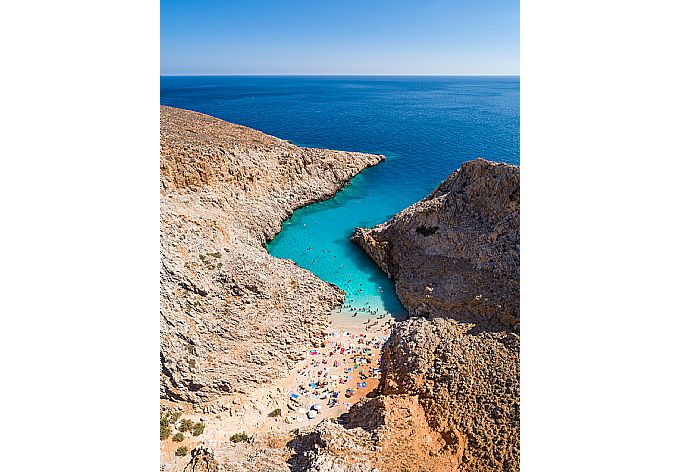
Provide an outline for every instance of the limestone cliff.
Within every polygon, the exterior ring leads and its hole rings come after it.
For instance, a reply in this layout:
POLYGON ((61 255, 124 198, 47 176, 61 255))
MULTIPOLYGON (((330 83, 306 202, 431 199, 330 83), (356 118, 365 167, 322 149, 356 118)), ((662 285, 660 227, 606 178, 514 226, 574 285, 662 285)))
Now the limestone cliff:
POLYGON ((321 339, 329 311, 344 299, 343 292, 289 261, 273 258, 264 250, 265 243, 279 231, 281 223, 297 208, 330 197, 352 177, 366 167, 378 163, 383 156, 358 153, 304 148, 254 130, 190 111, 161 106, 160 149, 160 336, 161 398, 199 403, 210 401, 222 394, 247 390, 253 386, 283 377, 310 346, 321 339))
POLYGON ((358 228, 352 238, 394 281, 398 297, 412 315, 430 317, 438 316, 476 324, 485 329, 519 329, 519 167, 480 159, 465 163, 439 186, 432 194, 394 216, 391 220, 372 229, 358 228))
POLYGON ((293 470, 311 472, 397 472, 423 470, 429 472, 446 472, 458 470, 463 450, 449 448, 444 437, 429 426, 426 414, 416 395, 387 395, 356 403, 343 424, 325 421, 320 423, 313 431, 298 437, 293 443, 296 453, 292 460, 293 470))

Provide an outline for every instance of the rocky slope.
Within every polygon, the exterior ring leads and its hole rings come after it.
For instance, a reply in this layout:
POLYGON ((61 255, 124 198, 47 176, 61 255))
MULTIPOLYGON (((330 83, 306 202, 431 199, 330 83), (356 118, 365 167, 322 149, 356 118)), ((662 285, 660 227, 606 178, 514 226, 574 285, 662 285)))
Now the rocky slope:
POLYGON ((289 261, 272 258, 263 247, 280 229, 281 222, 299 207, 332 196, 352 177, 366 167, 377 163, 384 157, 359 153, 303 148, 254 130, 190 111, 161 106, 160 151, 160 336, 161 398, 199 404, 211 402, 222 395, 246 390, 284 376, 310 345, 321 340, 330 310, 343 301, 344 293, 289 261))
POLYGON ((384 349, 382 362, 383 374, 377 397, 355 405, 346 424, 319 425, 297 457, 304 463, 299 470, 356 472, 373 470, 396 472, 416 470, 447 471, 518 471, 519 464, 519 168, 478 159, 466 163, 426 198, 397 214, 389 221, 372 229, 357 229, 352 239, 394 280, 398 296, 413 317, 396 325, 384 349))
POLYGON ((465 163, 439 186, 432 194, 396 215, 390 220, 372 229, 358 228, 352 238, 395 282, 397 296, 412 315, 430 317, 439 316, 477 324, 485 329, 519 330, 519 167, 480 159, 465 163))
POLYGON ((519 337, 516 333, 480 332, 472 334, 473 325, 442 318, 429 320, 417 318, 402 323, 395 329, 388 349, 384 352, 386 370, 381 391, 383 395, 415 395, 425 411, 429 427, 442 436, 448 449, 460 457, 461 470, 484 471, 518 471, 519 465, 519 337))

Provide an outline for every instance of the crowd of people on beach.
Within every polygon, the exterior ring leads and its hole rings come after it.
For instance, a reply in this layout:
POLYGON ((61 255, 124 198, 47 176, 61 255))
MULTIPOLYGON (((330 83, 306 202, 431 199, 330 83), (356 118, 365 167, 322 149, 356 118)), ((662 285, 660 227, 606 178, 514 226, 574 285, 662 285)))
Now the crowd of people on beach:
POLYGON ((322 412, 321 401, 330 409, 336 408, 347 412, 355 401, 373 388, 372 379, 376 384, 380 375, 380 360, 379 353, 382 345, 387 339, 389 333, 386 329, 383 336, 366 333, 355 334, 348 331, 332 331, 319 349, 309 350, 308 364, 297 372, 297 391, 290 391, 288 407, 292 410, 305 414, 311 419, 322 412))

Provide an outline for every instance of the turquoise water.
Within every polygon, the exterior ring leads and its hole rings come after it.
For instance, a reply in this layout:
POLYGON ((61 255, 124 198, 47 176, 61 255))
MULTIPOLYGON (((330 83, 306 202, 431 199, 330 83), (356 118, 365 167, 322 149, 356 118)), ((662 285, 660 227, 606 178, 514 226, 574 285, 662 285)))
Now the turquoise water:
POLYGON ((385 221, 399 211, 427 195, 465 161, 479 156, 519 165, 519 77, 161 77, 161 104, 194 110, 261 130, 299 145, 385 154, 387 160, 358 174, 335 198, 300 209, 283 225, 283 230, 266 247, 272 255, 289 259, 347 291, 349 308, 341 316, 374 317, 385 311, 399 318, 406 313, 395 296, 392 283, 348 237, 357 226, 370 227, 385 221))
MULTIPOLYGON (((396 297, 393 284, 362 250, 349 240, 354 228, 371 226, 379 222, 378 215, 391 212, 386 201, 376 198, 375 189, 370 183, 376 171, 370 167, 354 178, 346 188, 337 193, 334 198, 299 209, 283 225, 283 229, 267 246, 268 251, 275 256, 292 259, 321 278, 335 284, 347 292, 347 301, 339 313, 350 316, 355 314, 367 318, 383 314, 389 314, 398 319, 403 319, 407 312, 396 297)), ((397 159, 393 155, 388 159, 397 159)))

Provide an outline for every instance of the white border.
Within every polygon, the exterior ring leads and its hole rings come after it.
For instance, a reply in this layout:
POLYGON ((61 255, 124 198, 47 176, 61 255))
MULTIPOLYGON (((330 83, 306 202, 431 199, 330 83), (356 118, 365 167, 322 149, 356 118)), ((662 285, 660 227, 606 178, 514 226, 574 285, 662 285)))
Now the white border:
MULTIPOLYGON (((521 25, 522 151, 522 470, 680 470, 686 467, 688 409, 686 400, 688 309, 684 297, 688 290, 688 159, 687 12, 684 2, 583 1, 575 3, 523 0, 521 25)), ((42 2, 4 4, 0 32, 3 49, 2 201, 3 205, 3 376, 3 469, 55 470, 68 463, 71 470, 155 470, 159 466, 155 425, 158 414, 158 166, 159 7, 155 2, 124 1, 113 5, 86 1, 42 2)))

